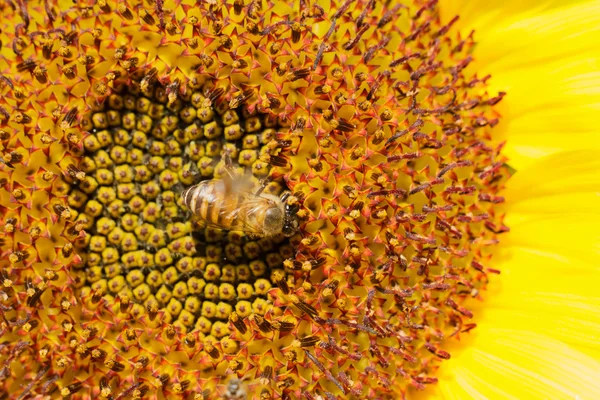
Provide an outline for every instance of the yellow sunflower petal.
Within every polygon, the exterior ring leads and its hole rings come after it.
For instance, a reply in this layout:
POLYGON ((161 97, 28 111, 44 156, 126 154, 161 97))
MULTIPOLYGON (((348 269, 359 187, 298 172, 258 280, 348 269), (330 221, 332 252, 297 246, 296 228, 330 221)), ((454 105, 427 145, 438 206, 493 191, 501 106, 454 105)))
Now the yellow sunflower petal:
POLYGON ((597 38, 600 31, 598 24, 600 17, 600 1, 567 2, 563 1, 543 2, 512 2, 454 1, 441 1, 441 10, 446 20, 459 14, 460 20, 456 23, 463 31, 475 30, 476 39, 479 44, 476 55, 480 66, 486 65, 503 66, 502 70, 489 72, 505 72, 506 68, 529 67, 534 63, 540 65, 553 60, 557 61, 555 57, 576 56, 581 57, 586 50, 592 55, 598 47, 597 38))
POLYGON ((507 140, 506 153, 510 160, 510 164, 517 169, 522 168, 536 159, 556 152, 574 150, 584 147, 600 148, 600 138, 597 134, 595 116, 600 108, 600 74, 589 70, 600 61, 598 55, 591 55, 583 59, 564 59, 559 62, 554 62, 511 70, 500 67, 501 73, 495 73, 492 85, 496 90, 504 90, 508 92, 505 113, 504 134, 507 140))
POLYGON ((600 372, 600 363, 563 343, 536 332, 511 328, 501 328, 488 325, 498 325, 491 322, 479 327, 479 337, 483 339, 450 362, 446 370, 451 372, 445 385, 440 385, 440 394, 447 399, 481 398, 558 399, 592 398, 600 391, 600 386, 596 378, 600 372))
POLYGON ((521 329, 529 329, 578 347, 585 353, 590 349, 598 348, 600 344, 600 297, 597 292, 597 286, 600 273, 594 265, 578 259, 535 249, 511 248, 512 257, 501 264, 503 274, 501 288, 486 295, 485 308, 493 311, 484 313, 483 320, 508 326, 517 326, 521 329))
POLYGON ((515 174, 509 183, 506 195, 509 206, 507 221, 514 231, 509 238, 511 245, 525 247, 535 244, 541 249, 553 250, 557 246, 563 249, 569 248, 574 251, 585 245, 586 252, 593 252, 592 258, 598 255, 598 247, 593 244, 600 242, 600 237, 594 224, 599 217, 600 201, 599 190, 600 186, 600 151, 584 150, 586 151, 568 152, 549 156, 533 165, 525 171, 515 174))
POLYGON ((600 107, 600 75, 597 71, 600 51, 600 2, 551 2, 540 5, 528 4, 514 4, 474 2, 448 2, 443 9, 447 19, 457 13, 461 15, 461 28, 466 34, 473 28, 478 45, 475 54, 478 70, 491 73, 490 92, 505 91, 509 94, 504 101, 504 139, 509 138, 505 153, 510 159, 511 165, 518 169, 547 154, 586 147, 600 148, 600 139, 596 133, 595 115, 600 107), (569 140, 565 140, 564 134, 570 135, 569 140))
POLYGON ((600 240, 596 227, 600 225, 600 196, 599 151, 579 151, 551 155, 515 174, 506 193, 508 207, 507 222, 512 231, 503 239, 502 252, 496 265, 502 271, 501 280, 491 285, 479 314, 478 327, 466 340, 469 344, 454 352, 451 362, 443 367, 444 375, 435 395, 448 399, 473 398, 525 398, 529 399, 594 398, 600 389, 596 379, 600 371, 600 299, 597 289, 600 284, 600 270, 597 264, 600 240))
POLYGON ((600 233, 596 230, 600 223, 600 173, 600 151, 579 151, 552 155, 531 166, 525 173, 517 173, 510 182, 507 194, 509 209, 507 221, 512 230, 505 245, 510 256, 503 264, 502 295, 490 298, 490 306, 515 307, 521 310, 530 309, 530 319, 524 319, 524 323, 546 327, 543 332, 567 342, 589 348, 598 347, 600 341, 600 305, 600 298, 597 294, 597 286, 600 282, 600 271, 597 262, 600 251, 600 233))
MULTIPOLYGON (((598 173, 600 166, 599 151, 589 150, 566 152, 546 157, 525 170, 514 175, 511 179, 506 192, 511 213, 519 212, 532 199, 538 199, 557 194, 561 196, 596 193, 600 182, 600 177, 598 173)), ((581 210, 573 204, 564 203, 571 208, 562 211, 576 212, 581 210)), ((548 213, 548 207, 531 209, 525 211, 534 211, 538 213, 548 213)))
POLYGON ((543 11, 548 10, 568 4, 572 5, 584 1, 578 0, 573 0, 569 1, 561 0, 548 0, 541 2, 537 0, 526 0, 522 1, 514 0, 502 1, 496 0, 492 1, 480 0, 440 0, 442 16, 451 18, 455 15, 460 15, 460 20, 457 24, 462 28, 477 29, 484 27, 491 29, 490 24, 501 24, 505 20, 519 14, 536 15, 543 11), (499 18, 493 18, 494 15, 499 18))

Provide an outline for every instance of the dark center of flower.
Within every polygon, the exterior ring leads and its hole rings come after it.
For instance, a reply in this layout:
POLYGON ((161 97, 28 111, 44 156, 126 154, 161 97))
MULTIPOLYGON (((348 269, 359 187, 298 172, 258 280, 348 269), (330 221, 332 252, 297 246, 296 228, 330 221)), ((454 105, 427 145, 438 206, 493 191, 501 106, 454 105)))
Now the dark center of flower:
MULTIPOLYGON (((116 84, 116 90, 82 122, 82 128, 88 133, 83 142, 85 150, 80 170, 86 174, 71 190, 68 203, 80 212, 78 219, 84 226, 88 236, 77 244, 83 248, 85 279, 81 280, 82 290, 103 293, 142 304, 149 310, 164 311, 163 319, 186 332, 195 328, 218 339, 230 333, 227 322, 234 310, 239 319, 253 314, 262 315, 273 308, 269 292, 275 282, 285 279, 283 260, 293 257, 294 249, 282 234, 267 237, 251 238, 240 231, 201 227, 206 215, 195 215, 180 200, 182 190, 206 180, 217 179, 225 174, 224 153, 248 174, 252 174, 257 182, 268 179, 272 149, 277 147, 276 135, 277 121, 262 115, 253 115, 229 107, 228 103, 219 98, 219 90, 204 84, 171 101, 167 87, 144 79, 150 73, 124 84, 116 84)), ((265 183, 262 193, 278 195, 282 192, 281 179, 265 183)))

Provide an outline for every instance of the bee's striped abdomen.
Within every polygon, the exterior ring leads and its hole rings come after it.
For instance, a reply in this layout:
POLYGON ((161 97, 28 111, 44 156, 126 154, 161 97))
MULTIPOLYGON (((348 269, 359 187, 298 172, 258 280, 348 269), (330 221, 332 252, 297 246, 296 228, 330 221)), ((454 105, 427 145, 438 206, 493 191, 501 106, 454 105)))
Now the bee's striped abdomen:
POLYGON ((183 202, 194 214, 199 215, 199 209, 201 206, 202 201, 202 197, 199 195, 204 189, 206 182, 202 182, 198 184, 188 188, 182 192, 182 196, 183 202))
POLYGON ((210 225, 221 227, 224 229, 230 229, 238 217, 236 210, 240 201, 240 197, 236 195, 232 196, 225 193, 225 188, 222 181, 216 180, 204 181, 183 191, 182 194, 183 203, 201 220, 210 225))
POLYGON ((255 194, 251 192, 249 183, 245 181, 245 176, 239 180, 217 179, 204 181, 183 191, 181 195, 183 204, 191 210, 200 225, 223 230, 238 230, 259 237, 272 236, 282 232, 284 221, 284 206, 279 198, 268 194, 255 194))

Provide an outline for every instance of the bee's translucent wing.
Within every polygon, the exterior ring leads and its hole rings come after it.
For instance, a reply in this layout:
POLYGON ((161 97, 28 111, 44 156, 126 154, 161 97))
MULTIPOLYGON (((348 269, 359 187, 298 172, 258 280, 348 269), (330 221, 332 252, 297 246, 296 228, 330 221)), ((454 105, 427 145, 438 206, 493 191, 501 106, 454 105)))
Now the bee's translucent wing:
POLYGON ((225 179, 224 180, 226 187, 229 183, 230 192, 225 192, 227 193, 242 195, 250 200, 255 197, 257 197, 253 193, 254 184, 252 180, 252 175, 245 174, 243 175, 236 175, 232 177, 229 181, 225 179))
POLYGON ((233 165, 228 154, 224 158, 224 164, 222 168, 220 180, 224 183, 224 193, 226 196, 233 195, 237 193, 242 193, 250 195, 254 186, 252 179, 252 175, 238 172, 233 165))
POLYGON ((221 218, 227 218, 231 221, 229 225, 231 230, 238 230, 251 235, 260 236, 265 236, 263 221, 257 217, 264 214, 265 208, 274 207, 271 200, 245 193, 242 197, 236 209, 228 212, 221 218))
POLYGON ((246 233, 257 236, 266 236, 267 232, 265 232, 264 219, 264 214, 266 210, 275 206, 272 200, 257 196, 251 195, 238 210, 238 218, 233 225, 235 230, 239 230, 246 233), (261 216, 263 218, 256 218, 261 216))
POLYGON ((254 217, 261 214, 261 209, 273 206, 272 201, 255 195, 251 192, 254 186, 250 175, 232 175, 224 177, 215 184, 215 190, 221 193, 208 200, 211 205, 210 210, 206 213, 211 216, 204 221, 206 227, 224 230, 238 230, 250 234, 258 236, 264 236, 263 227, 254 217), (218 214, 215 218, 213 213, 216 207, 218 214))

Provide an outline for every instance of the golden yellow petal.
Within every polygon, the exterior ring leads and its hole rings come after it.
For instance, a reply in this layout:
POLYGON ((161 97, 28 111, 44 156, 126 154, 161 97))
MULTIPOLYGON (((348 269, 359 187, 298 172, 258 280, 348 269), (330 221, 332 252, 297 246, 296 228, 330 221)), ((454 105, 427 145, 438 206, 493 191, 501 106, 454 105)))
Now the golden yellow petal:
POLYGON ((477 328, 461 338, 465 344, 454 352, 452 360, 441 368, 444 377, 433 396, 448 399, 475 398, 501 398, 554 399, 593 398, 600 389, 596 379, 600 370, 600 299, 598 292, 600 273, 597 263, 600 250, 600 234, 596 228, 600 226, 599 165, 600 152, 588 150, 551 155, 516 173, 510 181, 506 194, 508 211, 506 221, 512 230, 504 239, 494 266, 501 270, 501 280, 491 285, 479 307, 483 309, 477 328))
POLYGON ((524 399, 592 399, 600 390, 600 386, 597 377, 600 372, 600 364, 594 359, 560 341, 548 337, 542 333, 520 328, 509 322, 510 327, 503 327, 500 321, 490 321, 479 326, 477 344, 451 360, 445 371, 444 384, 439 386, 439 395, 446 399, 482 398, 495 399, 513 398, 524 399))
POLYGON ((590 215, 598 215, 600 208, 600 197, 597 192, 600 185, 600 151, 585 150, 561 153, 546 157, 523 171, 518 171, 510 180, 505 195, 507 199, 509 214, 509 222, 514 224, 524 220, 539 219, 559 214, 564 216, 585 214, 590 215))
POLYGON ((520 169, 540 157, 557 152, 582 148, 600 148, 600 138, 595 134, 596 124, 595 116, 600 106, 600 76, 597 71, 600 51, 600 1, 576 2, 545 2, 540 5, 533 2, 505 4, 498 2, 451 2, 442 2, 444 15, 447 20, 457 13, 462 17, 459 23, 463 32, 467 33, 474 28, 478 46, 474 54, 476 60, 477 70, 491 74, 490 87, 494 92, 499 90, 509 92, 502 105, 503 120, 501 140, 507 140, 506 153, 513 167, 520 169))

